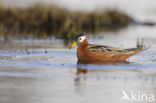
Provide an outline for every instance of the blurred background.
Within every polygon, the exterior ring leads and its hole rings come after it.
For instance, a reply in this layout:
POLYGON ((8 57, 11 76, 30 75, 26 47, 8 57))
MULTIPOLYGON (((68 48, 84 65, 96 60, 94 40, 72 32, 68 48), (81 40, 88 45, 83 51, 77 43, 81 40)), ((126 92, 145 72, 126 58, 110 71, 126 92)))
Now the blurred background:
MULTIPOLYGON (((0 103, 52 103, 50 102, 61 103, 63 102, 68 103, 96 103, 94 102, 101 103, 105 102, 108 103, 128 103, 131 101, 125 100, 121 100, 123 90, 129 95, 133 92, 147 95, 152 94, 156 96, 156 49, 156 0, 0 0, 0 103), (137 41, 141 42, 144 46, 149 48, 145 51, 127 59, 127 63, 110 63, 102 65, 83 65, 79 66, 77 63, 76 48, 68 49, 74 35, 80 32, 84 33, 87 37, 89 43, 95 44, 106 45, 121 48, 133 48, 137 46, 137 41)), ((155 101, 145 101, 145 103, 155 103, 155 101)), ((138 101, 134 101, 134 103, 138 103, 138 101)))
POLYGON ((53 36, 59 38, 68 39, 72 38, 75 33, 80 32, 87 32, 96 34, 103 31, 116 31, 122 28, 124 28, 131 24, 137 25, 138 24, 154 25, 156 20, 155 17, 155 1, 151 0, 150 1, 144 0, 130 0, 126 1, 122 0, 96 0, 98 1, 92 0, 78 1, 68 0, 70 1, 62 0, 26 0, 28 1, 22 0, 14 0, 16 1, 8 0, 1 0, 0 15, 1 22, 0 27, 1 36, 7 39, 11 37, 14 38, 49 38, 53 36))

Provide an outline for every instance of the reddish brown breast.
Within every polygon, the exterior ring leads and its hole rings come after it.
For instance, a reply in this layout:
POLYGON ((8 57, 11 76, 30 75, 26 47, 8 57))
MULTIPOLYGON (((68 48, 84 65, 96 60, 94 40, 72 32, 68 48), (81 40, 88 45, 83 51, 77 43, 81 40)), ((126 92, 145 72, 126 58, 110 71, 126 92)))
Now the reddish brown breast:
POLYGON ((84 41, 78 44, 77 52, 77 56, 79 60, 85 59, 87 55, 86 54, 86 53, 88 49, 88 41, 85 39, 84 41))

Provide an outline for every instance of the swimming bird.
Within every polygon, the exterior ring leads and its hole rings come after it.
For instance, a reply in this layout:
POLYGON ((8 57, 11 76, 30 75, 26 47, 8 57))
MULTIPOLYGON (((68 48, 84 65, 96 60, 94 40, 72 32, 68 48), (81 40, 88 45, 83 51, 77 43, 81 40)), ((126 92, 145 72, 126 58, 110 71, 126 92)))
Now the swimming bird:
POLYGON ((108 46, 92 44, 89 44, 87 39, 85 35, 83 33, 79 33, 74 36, 74 42, 70 47, 70 49, 77 45, 78 45, 77 52, 77 57, 79 61, 124 61, 131 56, 141 52, 143 51, 143 48, 141 47, 125 49, 122 49, 108 46))

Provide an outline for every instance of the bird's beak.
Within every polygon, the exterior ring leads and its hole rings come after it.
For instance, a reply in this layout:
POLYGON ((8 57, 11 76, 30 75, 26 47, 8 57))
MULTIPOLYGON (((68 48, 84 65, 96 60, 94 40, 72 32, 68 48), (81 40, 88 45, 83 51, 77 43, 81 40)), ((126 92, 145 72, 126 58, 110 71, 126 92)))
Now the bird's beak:
POLYGON ((70 49, 76 46, 78 44, 75 42, 68 48, 70 49))

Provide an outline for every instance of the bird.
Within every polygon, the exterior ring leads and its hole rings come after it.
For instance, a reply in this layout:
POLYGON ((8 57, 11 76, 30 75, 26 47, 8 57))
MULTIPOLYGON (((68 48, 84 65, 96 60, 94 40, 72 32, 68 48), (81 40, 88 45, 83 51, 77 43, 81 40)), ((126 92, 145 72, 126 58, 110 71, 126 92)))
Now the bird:
POLYGON ((111 61, 115 61, 115 62, 119 61, 120 62, 124 61, 128 58, 134 55, 143 51, 144 49, 143 50, 142 46, 134 48, 125 49, 112 47, 110 46, 99 45, 93 44, 89 44, 87 39, 85 35, 83 33, 79 33, 75 35, 73 39, 74 39, 74 40, 73 44, 68 48, 70 49, 76 46, 77 45, 78 45, 77 50, 77 55, 78 61, 92 62, 97 61, 104 62, 104 61, 106 62, 111 61))

